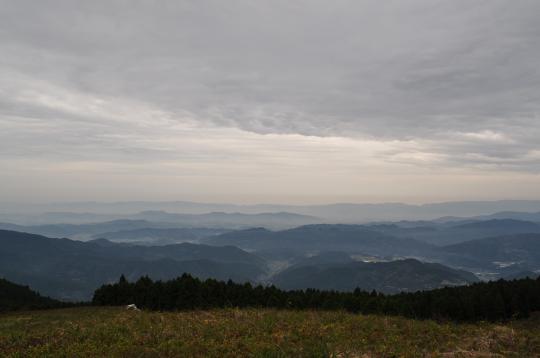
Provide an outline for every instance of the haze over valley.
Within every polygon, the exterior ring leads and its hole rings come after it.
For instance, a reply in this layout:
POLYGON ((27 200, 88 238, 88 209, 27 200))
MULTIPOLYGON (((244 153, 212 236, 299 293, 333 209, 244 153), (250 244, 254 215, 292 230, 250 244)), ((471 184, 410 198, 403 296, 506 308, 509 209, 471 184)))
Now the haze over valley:
POLYGON ((537 277, 540 273, 540 212, 512 211, 520 208, 540 209, 540 201, 500 201, 447 203, 421 205, 389 204, 339 204, 319 206, 266 205, 248 206, 175 202, 166 202, 161 205, 168 210, 182 210, 178 213, 160 210, 147 210, 130 214, 127 210, 154 209, 160 203, 81 203, 53 204, 58 208, 76 210, 72 212, 36 212, 36 207, 30 212, 13 214, 4 213, 2 217, 16 219, 17 224, 6 222, 0 223, 0 253, 3 258, 0 268, 5 279, 30 286, 45 295, 64 300, 89 300, 95 288, 104 283, 113 282, 122 274, 132 281, 147 275, 154 279, 169 279, 188 273, 203 279, 210 278, 276 286, 285 289, 303 289, 310 288, 351 291, 357 288, 388 293, 433 289, 439 287, 464 285, 480 281, 504 278, 537 277), (199 213, 202 208, 235 211, 199 213), (347 210, 347 219, 337 220, 340 214, 347 210), (399 217, 398 221, 389 221, 388 217, 399 217), (290 211, 266 212, 271 209, 290 211), (378 218, 373 223, 365 218, 378 218), (474 214, 467 217, 458 213, 474 214), (87 212, 92 207, 97 212, 87 212))

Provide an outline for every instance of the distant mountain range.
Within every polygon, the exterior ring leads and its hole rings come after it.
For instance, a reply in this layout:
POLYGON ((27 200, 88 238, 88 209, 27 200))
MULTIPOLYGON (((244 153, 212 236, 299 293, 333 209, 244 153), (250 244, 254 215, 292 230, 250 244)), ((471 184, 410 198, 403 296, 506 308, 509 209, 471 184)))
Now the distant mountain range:
POLYGON ((540 223, 540 212, 533 212, 511 211, 503 211, 487 215, 483 215, 468 217, 446 217, 437 219, 440 221, 461 221, 468 220, 483 221, 495 219, 509 219, 527 221, 533 222, 540 223))
POLYGON ((93 223, 32 225, 0 224, 0 248, 0 275, 17 283, 28 285, 44 294, 63 299, 76 300, 87 298, 96 287, 104 283, 114 281, 123 273, 131 280, 147 274, 156 279, 168 279, 187 272, 199 277, 280 284, 285 288, 313 286, 345 290, 355 285, 368 289, 379 282, 376 289, 388 292, 433 288, 442 282, 451 285, 475 281, 462 270, 473 272, 485 280, 536 274, 540 272, 540 222, 534 221, 537 213, 504 212, 469 218, 446 216, 431 220, 404 220, 393 222, 383 221, 364 224, 310 224, 289 228, 293 223, 319 221, 318 217, 284 212, 245 214, 217 212, 203 214, 181 214, 162 211, 145 211, 123 219, 93 223), (432 266, 402 259, 413 259, 439 264, 432 266), (82 240, 54 239, 49 237, 65 237, 82 240), (265 222, 267 227, 248 227, 265 222), (288 227, 269 230, 274 225, 288 227), (336 273, 343 273, 343 278, 335 277, 336 273), (435 276, 426 275, 430 269, 435 276))
POLYGON ((360 225, 310 225, 284 231, 270 231, 262 228, 230 232, 204 239, 203 242, 214 245, 232 245, 255 253, 270 260, 286 260, 293 265, 298 258, 318 254, 322 252, 339 250, 351 255, 362 257, 374 256, 375 260, 384 261, 400 258, 417 258, 425 261, 438 262, 443 264, 475 271, 485 271, 502 277, 526 270, 540 270, 540 226, 536 223, 514 220, 502 220, 496 219, 482 222, 476 221, 463 223, 457 222, 450 224, 431 223, 424 226, 415 226, 395 224, 360 225))
POLYGON ((533 222, 511 219, 491 219, 483 221, 475 220, 470 220, 443 222, 406 222, 387 224, 366 225, 371 229, 392 236, 404 238, 412 238, 432 244, 437 245, 445 245, 488 237, 506 235, 526 233, 540 233, 540 224, 533 222))
POLYGON ((507 235, 495 237, 491 237, 459 243, 441 248, 442 251, 453 254, 473 260, 484 266, 487 265, 504 268, 514 265, 525 265, 528 267, 540 268, 540 234, 519 234, 517 235, 507 235))
MULTIPOLYGON (((466 284, 477 280, 473 274, 436 264, 425 264, 415 260, 403 260, 373 263, 354 261, 349 253, 337 252, 328 252, 305 258, 296 258, 291 266, 272 276, 268 276, 268 263, 259 257, 232 246, 214 246, 187 244, 156 246, 142 246, 114 243, 104 239, 83 242, 66 239, 55 239, 31 234, 0 230, 0 274, 12 281, 31 286, 46 295, 67 300, 84 300, 90 297, 94 289, 104 283, 116 281, 122 273, 131 281, 145 275, 155 279, 171 279, 185 272, 201 278, 232 279, 238 282, 269 282, 286 289, 309 288, 352 290, 358 287, 367 290, 374 289, 383 292, 415 291, 450 285, 466 284)), ((352 245, 353 237, 349 234, 358 232, 355 227, 345 226, 315 226, 296 231, 288 238, 303 247, 310 239, 300 239, 300 233, 312 233, 311 240, 315 240, 312 248, 326 248, 329 241, 323 238, 327 233, 332 232, 331 241, 339 238, 340 244, 352 245)), ((406 243, 400 239, 390 242, 386 236, 369 237, 364 248, 375 247, 373 240, 379 241, 386 250, 391 244, 406 243)))
POLYGON ((129 239, 144 238, 153 240, 177 237, 182 241, 190 240, 195 237, 200 238, 202 233, 207 230, 208 236, 234 229, 243 229, 255 226, 261 226, 280 229, 293 227, 321 221, 315 217, 281 212, 277 213, 248 214, 228 213, 212 213, 196 215, 167 213, 162 211, 153 211, 129 215, 129 218, 118 219, 104 222, 77 224, 62 223, 35 225, 22 225, 10 223, 0 223, 0 229, 31 233, 53 237, 66 237, 84 240, 88 240, 93 238, 108 237, 114 240, 125 240, 128 234, 123 234, 119 232, 130 231, 134 236, 129 239), (183 229, 174 232, 168 229, 183 229), (167 229, 170 231, 164 230, 148 230, 151 229, 167 229), (137 232, 134 230, 147 230, 137 232))
POLYGON ((93 235, 93 238, 102 238, 110 241, 146 245, 161 245, 185 242, 190 242, 195 243, 201 239, 221 234, 227 231, 223 229, 197 228, 150 228, 146 227, 144 228, 128 230, 123 230, 101 233, 93 235))
POLYGON ((95 288, 107 282, 115 282, 122 273, 132 280, 144 275, 149 275, 156 279, 169 279, 187 272, 202 278, 232 279, 240 282, 256 280, 265 273, 265 262, 256 256, 234 247, 215 247, 203 245, 184 244, 161 246, 135 246, 116 244, 103 239, 92 242, 83 242, 66 239, 54 239, 31 234, 0 230, 0 275, 15 282, 29 285, 43 294, 62 299, 73 300, 88 299, 95 288))
POLYGON ((243 249, 256 251, 288 250, 292 252, 301 252, 305 254, 331 250, 337 250, 355 253, 366 253, 386 256, 401 255, 420 255, 432 249, 432 245, 409 238, 396 238, 360 225, 308 225, 288 230, 278 231, 270 231, 262 228, 231 232, 202 240, 206 243, 216 245, 232 245, 243 249))
POLYGON ((27 226, 4 223, 0 223, 0 229, 30 233, 53 237, 66 237, 86 240, 94 238, 100 233, 121 231, 126 230, 142 229, 150 227, 167 227, 167 225, 162 223, 154 223, 144 220, 132 220, 122 219, 113 221, 85 224, 57 224, 35 225, 27 226))
POLYGON ((130 230, 144 228, 195 228, 243 229, 256 226, 260 226, 273 229, 283 229, 321 222, 320 218, 292 213, 282 212, 248 214, 236 213, 214 212, 202 214, 180 214, 161 211, 145 211, 136 214, 118 215, 97 215, 84 213, 77 221, 77 214, 63 215, 53 215, 49 213, 32 216, 26 216, 7 214, 0 214, 0 218, 10 223, 0 223, 0 227, 4 229, 21 230, 47 235, 58 236, 65 236, 83 234, 93 234, 123 230, 130 230), (100 221, 83 222, 86 217, 92 218, 101 217, 100 221), (60 221, 63 217, 65 221, 60 221), (43 225, 43 221, 48 222, 43 225))
POLYGON ((403 291, 410 292, 448 286, 463 285, 479 281, 477 277, 468 272, 451 269, 443 265, 426 263, 411 259, 388 262, 381 262, 373 263, 359 262, 302 264, 293 266, 272 277, 272 283, 283 289, 301 289, 314 288, 328 290, 351 291, 358 287, 364 290, 374 290, 385 293, 395 293, 403 291))
MULTIPOLYGON (((12 213, 19 213, 18 219, 30 216, 38 217, 44 213, 66 213, 63 218, 68 220, 68 215, 75 213, 87 216, 103 214, 112 215, 127 215, 133 213, 147 211, 159 211, 164 210, 169 212, 189 214, 203 214, 213 212, 252 214, 285 212, 317 217, 325 222, 336 223, 362 223, 387 220, 395 221, 400 220, 432 220, 442 217, 452 216, 457 217, 468 217, 493 214, 499 212, 540 212, 540 200, 503 200, 499 201, 471 201, 432 203, 419 205, 396 203, 368 204, 344 203, 318 205, 280 205, 272 204, 250 205, 241 205, 214 203, 201 203, 181 201, 165 202, 119 202, 109 203, 89 202, 42 204, 26 204, 0 203, 0 213, 10 214, 12 216, 0 216, 0 221, 15 222, 20 223, 12 213)), ((107 221, 103 218, 98 219, 94 218, 90 221, 107 221)), ((55 222, 71 222, 64 220, 58 220, 58 214, 55 222)))
POLYGON ((495 219, 484 221, 461 221, 449 223, 423 222, 414 223, 408 222, 401 222, 389 224, 345 225, 334 225, 326 224, 301 226, 293 229, 278 231, 272 231, 262 228, 234 231, 202 239, 202 242, 214 245, 233 245, 247 250, 266 251, 276 249, 287 249, 308 253, 315 253, 321 251, 334 250, 390 256, 401 255, 412 255, 429 256, 436 247, 488 237, 529 233, 540 233, 540 224, 525 221, 508 219, 495 219))
POLYGON ((148 244, 167 244, 185 242, 192 242, 204 237, 208 237, 230 231, 230 229, 195 227, 179 228, 173 223, 154 222, 143 220, 129 220, 124 219, 97 223, 85 224, 56 224, 25 226, 7 223, 0 223, 0 230, 9 230, 29 233, 51 237, 62 238, 69 238, 86 241, 94 239, 103 238, 116 242, 126 242, 148 244))
MULTIPOLYGON (((254 227, 266 222, 265 232, 260 229, 247 229, 244 233, 235 232, 221 239, 230 241, 230 245, 247 246, 231 238, 247 237, 251 246, 256 242, 250 239, 255 233, 258 239, 269 235, 278 236, 267 229, 275 226, 279 232, 295 223, 318 222, 318 218, 288 213, 244 214, 212 213, 200 215, 188 215, 163 212, 143 212, 131 216, 135 219, 121 219, 103 222, 84 224, 72 224, 20 225, 9 223, 0 223, 0 229, 32 233, 52 237, 65 237, 83 240, 103 238, 121 242, 139 242, 147 244, 162 244, 180 242, 191 242, 235 230, 254 227)), ((363 231, 361 237, 374 236, 374 232, 396 238, 406 238, 441 246, 485 237, 525 233, 540 233, 540 223, 515 219, 468 219, 447 218, 430 221, 405 221, 359 225, 349 225, 349 230, 363 231)), ((294 236, 300 231, 304 231, 311 226, 301 224, 285 232, 289 236, 294 236)), ((534 218, 535 213, 520 213, 524 216, 534 218)), ((256 250, 256 247, 245 247, 256 250)), ((491 216, 499 216, 503 214, 495 214, 491 216)), ((513 217, 519 215, 512 213, 513 217)))

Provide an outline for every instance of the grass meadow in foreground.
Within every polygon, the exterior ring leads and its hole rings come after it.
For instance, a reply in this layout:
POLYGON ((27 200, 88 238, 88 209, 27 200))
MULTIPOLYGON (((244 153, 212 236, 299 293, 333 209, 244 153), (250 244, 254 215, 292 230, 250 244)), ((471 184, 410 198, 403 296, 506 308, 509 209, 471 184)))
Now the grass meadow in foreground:
POLYGON ((358 315, 344 312, 271 310, 267 309, 220 309, 204 311, 166 312, 127 311, 117 307, 83 307, 75 308, 0 314, 0 356, 5 357, 264 357, 496 357, 540 357, 540 316, 536 315, 529 319, 502 324, 486 323, 468 324, 440 323, 392 317, 358 315))

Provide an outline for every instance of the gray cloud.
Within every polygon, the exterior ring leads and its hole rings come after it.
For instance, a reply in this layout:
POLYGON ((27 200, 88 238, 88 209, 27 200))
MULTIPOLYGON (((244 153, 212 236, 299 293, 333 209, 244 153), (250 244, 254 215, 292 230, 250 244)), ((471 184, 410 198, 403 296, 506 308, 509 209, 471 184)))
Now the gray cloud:
MULTIPOLYGON (((431 166, 469 167, 475 170, 511 170, 536 173, 540 170, 540 22, 538 1, 429 1, 267 1, 95 1, 91 2, 0 0, 0 145, 2 158, 48 157, 57 160, 113 160, 126 161, 201 158, 210 163, 224 153, 229 158, 241 158, 244 145, 239 138, 232 147, 226 140, 219 149, 204 140, 204 131, 223 129, 222 136, 236 130, 268 135, 296 135, 329 138, 339 137, 355 141, 393 143, 371 154, 376 161, 431 166)), ((259 146, 256 153, 267 153, 259 146)))

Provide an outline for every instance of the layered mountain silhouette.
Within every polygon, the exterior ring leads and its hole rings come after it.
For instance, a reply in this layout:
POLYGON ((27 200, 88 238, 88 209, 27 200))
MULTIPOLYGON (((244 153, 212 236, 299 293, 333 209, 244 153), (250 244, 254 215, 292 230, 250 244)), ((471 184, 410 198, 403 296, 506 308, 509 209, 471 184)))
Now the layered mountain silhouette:
POLYGON ((216 245, 233 245, 243 249, 261 251, 270 251, 274 249, 287 249, 293 252, 314 253, 339 249, 341 251, 366 253, 380 255, 422 255, 432 250, 432 246, 423 242, 408 238, 401 238, 393 237, 361 225, 306 225, 294 229, 279 231, 271 231, 261 228, 227 233, 204 240, 205 243, 216 245))
POLYGON ((469 241, 443 247, 441 251, 470 259, 484 265, 499 265, 526 264, 530 266, 540 267, 540 234, 519 234, 517 235, 507 235, 492 237, 469 241))
POLYGON ((93 235, 94 238, 102 238, 110 241, 117 242, 138 243, 148 245, 160 245, 185 242, 196 242, 204 238, 213 236, 224 233, 226 230, 221 229, 199 228, 149 228, 145 227, 145 228, 107 232, 93 235))
POLYGON ((0 230, 0 274, 8 279, 29 285, 43 294, 58 298, 73 300, 80 300, 89 298, 95 288, 104 283, 115 281, 122 273, 132 280, 147 274, 156 279, 169 279, 188 272, 195 276, 203 278, 211 277, 225 280, 232 279, 239 282, 254 281, 265 272, 265 262, 256 256, 234 247, 215 247, 203 245, 183 244, 160 246, 133 246, 117 244, 104 240, 93 242, 83 242, 66 239, 55 239, 37 235, 10 231, 0 230))
POLYGON ((282 229, 322 222, 318 217, 288 212, 269 212, 252 214, 232 212, 213 212, 197 214, 173 213, 160 210, 146 211, 133 214, 112 215, 85 213, 81 214, 73 213, 47 213, 33 216, 0 214, 0 219, 11 223, 0 223, 0 229, 17 230, 39 234, 62 236, 68 236, 86 234, 95 234, 114 231, 147 228, 195 228, 244 229, 257 226, 275 229, 282 229))
MULTIPOLYGON (((342 203, 318 205, 285 205, 273 204, 241 205, 218 203, 202 203, 182 201, 154 202, 133 201, 104 203, 96 202, 77 202, 42 204, 24 204, 0 206, 3 212, 56 213, 79 213, 78 220, 89 218, 93 221, 105 221, 105 219, 96 220, 96 216, 92 217, 87 213, 117 215, 126 215, 130 213, 149 211, 164 211, 180 213, 203 214, 213 212, 219 212, 252 214, 285 212, 317 217, 326 222, 355 223, 363 223, 387 220, 395 221, 400 220, 433 220, 444 216, 469 217, 501 212, 540 212, 540 200, 501 200, 499 201, 470 201, 431 203, 419 205, 396 203, 367 204, 361 203, 342 203)), ((22 217, 13 215, 9 218, 22 217)), ((68 214, 61 217, 67 219, 68 214)), ((15 222, 11 219, 7 220, 3 221, 15 222)))
POLYGON ((412 238, 432 244, 442 246, 482 238, 496 236, 529 233, 540 233, 540 224, 528 221, 511 219, 491 219, 486 221, 470 220, 436 222, 407 222, 377 225, 367 225, 371 229, 386 234, 397 237, 406 238, 412 238))
POLYGON ((384 222, 368 224, 310 224, 288 229, 276 230, 260 227, 236 230, 219 227, 189 226, 189 222, 201 224, 210 219, 217 224, 232 223, 250 218, 256 220, 319 220, 313 217, 280 212, 256 215, 217 213, 197 215, 152 211, 139 213, 141 217, 86 224, 55 224, 31 226, 0 224, 0 236, 0 274, 8 279, 31 287, 44 295, 70 300, 87 299, 96 287, 115 280, 122 274, 132 281, 147 274, 154 279, 170 279, 186 272, 198 277, 247 282, 274 283, 283 288, 315 288, 349 290, 357 287, 385 292, 412 291, 473 282, 477 279, 470 271, 489 279, 534 276, 540 272, 540 223, 520 219, 520 217, 534 218, 535 213, 496 213, 483 219, 473 218, 446 217, 435 220, 384 222), (46 236, 77 237, 86 240, 54 239, 46 236), (48 234, 44 235, 17 232, 21 230, 48 234), (502 215, 514 215, 508 219, 502 215))
POLYGON ((302 289, 313 288, 325 290, 351 291, 358 287, 364 290, 374 290, 385 293, 395 293, 403 291, 409 292, 423 290, 427 290, 447 286, 456 286, 477 282, 478 278, 469 272, 452 269, 439 264, 425 263, 412 259, 387 262, 376 262, 372 263, 360 262, 304 264, 295 265, 272 277, 272 283, 283 289, 302 289))

